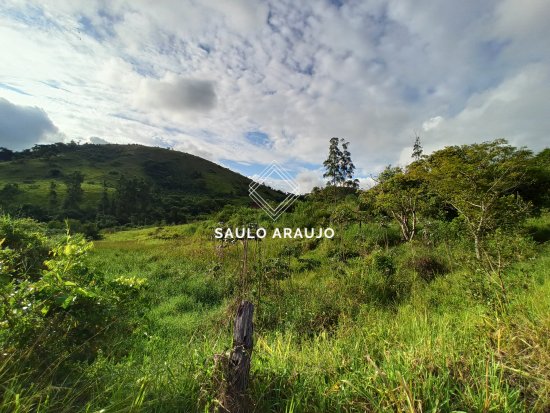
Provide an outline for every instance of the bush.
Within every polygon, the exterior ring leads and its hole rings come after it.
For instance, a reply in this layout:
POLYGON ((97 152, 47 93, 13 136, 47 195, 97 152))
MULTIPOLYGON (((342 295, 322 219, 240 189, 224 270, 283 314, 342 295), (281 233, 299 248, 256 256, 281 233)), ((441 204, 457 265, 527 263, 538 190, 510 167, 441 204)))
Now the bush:
POLYGON ((12 355, 15 363, 25 362, 36 366, 46 366, 64 354, 77 359, 93 358, 97 347, 96 343, 110 336, 106 333, 116 326, 125 301, 117 293, 121 288, 125 290, 142 287, 139 282, 126 282, 118 278, 115 283, 108 283, 104 278, 87 267, 85 257, 93 246, 80 235, 74 236, 69 235, 59 238, 48 238, 42 225, 28 219, 15 219, 3 215, 0 219, 0 299, 3 304, 0 308, 0 345, 6 354, 12 355))
POLYGON ((14 219, 7 215, 0 216, 0 246, 1 250, 4 255, 1 260, 0 273, 4 276, 9 276, 21 281, 18 277, 23 275, 27 278, 33 279, 38 276, 39 271, 43 268, 43 262, 48 256, 50 246, 50 241, 44 234, 45 230, 43 226, 30 219, 14 219), (8 262, 8 254, 10 258, 8 262))
POLYGON ((375 269, 387 277, 392 277, 396 272, 396 266, 395 262, 393 258, 390 254, 385 253, 381 251, 376 251, 372 257, 372 262, 375 269))
POLYGON ((444 274, 448 272, 446 265, 435 255, 420 255, 422 256, 413 257, 408 261, 407 265, 417 273, 421 278, 427 282, 430 282, 438 276, 444 274))
POLYGON ((298 258, 298 266, 297 270, 300 272, 313 270, 321 266, 321 262, 317 259, 313 258, 298 258))

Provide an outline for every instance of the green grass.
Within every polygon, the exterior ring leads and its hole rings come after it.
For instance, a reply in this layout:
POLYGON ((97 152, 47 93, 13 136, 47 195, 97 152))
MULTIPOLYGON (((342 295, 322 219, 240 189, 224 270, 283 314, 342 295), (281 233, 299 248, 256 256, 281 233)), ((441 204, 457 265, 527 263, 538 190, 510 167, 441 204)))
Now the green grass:
MULTIPOLYGON (((488 412, 549 411, 550 400, 550 244, 536 245, 536 254, 505 269, 504 279, 508 288, 508 303, 504 309, 497 304, 498 289, 490 289, 485 273, 477 273, 461 258, 472 252, 455 243, 450 254, 442 245, 430 249, 421 243, 386 245, 386 236, 368 226, 348 228, 345 243, 355 242, 358 255, 344 260, 331 253, 340 241, 330 239, 316 245, 285 240, 266 240, 260 244, 249 244, 249 285, 244 295, 255 302, 255 346, 253 351, 250 394, 257 412, 333 412, 396 411, 423 412, 480 411, 488 412), (410 265, 413 259, 428 254, 454 265, 444 273, 427 282, 410 265), (254 264, 278 259, 289 263, 291 276, 280 280, 269 279, 262 270, 255 274, 254 264), (388 261, 374 258, 381 255, 394 263, 394 276, 384 273, 388 261), (316 264, 304 265, 305 258, 316 264)), ((101 349, 93 363, 79 365, 71 390, 52 382, 24 387, 24 377, 12 379, 5 388, 0 411, 11 411, 19 403, 19 411, 191 412, 208 410, 217 404, 213 355, 227 351, 231 344, 231 320, 239 290, 235 286, 242 267, 243 246, 240 242, 220 250, 210 236, 209 222, 167 227, 154 227, 106 234, 104 240, 96 242, 88 263, 108 277, 133 276, 147 279, 145 294, 138 303, 132 331, 116 338, 115 343, 101 349)), ((547 215, 528 223, 540 229, 549 228, 547 215)))
MULTIPOLYGON (((524 276, 523 285, 515 288, 507 314, 496 313, 492 306, 469 296, 467 270, 463 268, 427 283, 409 274, 412 279, 410 290, 398 300, 383 303, 375 297, 377 290, 367 290, 379 281, 366 264, 368 257, 349 260, 344 274, 333 273, 334 263, 321 254, 323 246, 306 254, 320 258, 321 267, 313 270, 293 271, 292 278, 263 286, 262 296, 257 296, 256 342, 253 358, 251 395, 256 404, 256 411, 358 411, 543 411, 548 408, 550 386, 548 364, 550 329, 550 282, 548 275, 550 247, 541 245, 538 258, 516 264, 510 270, 509 277, 524 276), (323 317, 337 319, 323 325, 323 317)), ((216 403, 212 383, 213 355, 229 348, 231 334, 228 309, 232 306, 230 281, 239 268, 237 261, 243 251, 240 245, 229 247, 221 261, 216 255, 214 242, 200 236, 200 229, 186 225, 159 229, 152 228, 116 233, 97 243, 93 259, 100 269, 109 273, 145 276, 149 279, 148 306, 144 310, 144 324, 139 326, 132 339, 134 344, 127 357, 113 365, 111 361, 95 361, 103 367, 97 373, 104 404, 92 402, 94 408, 117 405, 138 398, 143 410, 168 411, 178 406, 186 411, 196 411, 216 403), (222 272, 213 270, 212 262, 223 262, 222 272)), ((419 247, 401 245, 395 251, 404 263, 407 255, 419 254, 419 247)), ((276 240, 263 248, 279 251, 281 240, 276 240)), ((400 273, 403 277, 408 270, 399 262, 400 273)))

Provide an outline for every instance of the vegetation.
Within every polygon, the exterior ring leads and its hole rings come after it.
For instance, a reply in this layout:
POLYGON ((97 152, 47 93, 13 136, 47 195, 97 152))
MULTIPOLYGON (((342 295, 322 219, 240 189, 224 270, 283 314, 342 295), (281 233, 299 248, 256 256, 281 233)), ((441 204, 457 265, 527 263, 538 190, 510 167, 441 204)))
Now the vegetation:
MULTIPOLYGON (((361 191, 333 184, 309 194, 274 223, 261 210, 230 204, 202 220, 179 225, 155 225, 121 231, 103 230, 103 238, 93 244, 63 228, 5 214, 0 221, 0 299, 0 412, 149 411, 211 411, 219 407, 217 383, 221 380, 213 358, 231 346, 231 318, 240 299, 248 299, 256 305, 250 395, 255 412, 469 411, 544 412, 550 409, 550 229, 548 185, 550 173, 547 150, 536 155, 500 141, 479 144, 449 147, 426 156, 420 151, 412 164, 402 168, 387 167, 371 190, 361 191), (222 221, 224 227, 303 228, 333 227, 335 238, 215 240, 213 233, 222 221)), ((124 188, 139 188, 141 180, 127 177, 117 192, 101 181, 97 202, 105 212, 124 188)), ((124 208, 134 208, 132 215, 148 217, 143 207, 130 201, 124 208)), ((48 177, 49 200, 61 188, 48 177)), ((9 186, 5 191, 17 194, 18 188, 9 186)))
POLYGON ((358 188, 358 180, 353 178, 355 167, 351 159, 351 155, 348 149, 349 143, 342 139, 334 137, 330 139, 329 150, 329 155, 323 164, 326 170, 323 176, 329 179, 326 185, 337 186, 350 187, 355 189, 358 188), (342 149, 338 146, 342 143, 342 149))
MULTIPOLYGON (((228 204, 250 206, 248 194, 249 179, 218 165, 195 156, 171 150, 133 145, 84 145, 57 143, 49 145, 36 145, 31 149, 15 152, 0 148, 0 209, 15 216, 27 216, 62 228, 65 217, 72 220, 71 225, 79 229, 88 228, 89 236, 94 235, 98 229, 117 226, 136 226, 166 223, 181 223, 202 218, 228 204)), ((284 194, 266 187, 260 187, 259 192, 268 199, 279 201, 284 198, 284 194)))

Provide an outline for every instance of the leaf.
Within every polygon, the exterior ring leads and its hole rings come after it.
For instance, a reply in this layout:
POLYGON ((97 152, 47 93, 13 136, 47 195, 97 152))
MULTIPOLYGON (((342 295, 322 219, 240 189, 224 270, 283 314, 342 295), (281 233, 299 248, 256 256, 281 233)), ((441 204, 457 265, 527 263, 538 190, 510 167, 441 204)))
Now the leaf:
POLYGON ((67 309, 72 302, 76 299, 76 296, 72 295, 70 295, 66 297, 66 298, 61 305, 61 306, 63 309, 67 309))
POLYGON ((67 294, 62 294, 64 295, 57 296, 55 300, 56 305, 57 305, 66 310, 71 303, 76 297, 75 295, 67 294))
POLYGON ((91 291, 85 289, 81 287, 79 287, 75 290, 81 295, 89 298, 92 297, 97 297, 97 294, 96 294, 91 291))

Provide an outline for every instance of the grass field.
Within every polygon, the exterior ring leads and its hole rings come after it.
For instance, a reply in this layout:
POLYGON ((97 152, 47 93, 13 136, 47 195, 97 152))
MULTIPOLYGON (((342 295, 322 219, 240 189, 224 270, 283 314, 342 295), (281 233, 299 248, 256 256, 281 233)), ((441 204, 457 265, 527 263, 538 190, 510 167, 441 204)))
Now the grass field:
MULTIPOLYGON (((251 394, 257 412, 324 411, 493 411, 497 412, 546 411, 550 406, 550 250, 547 244, 536 245, 536 254, 506 270, 507 302, 503 310, 496 295, 488 293, 490 281, 479 279, 464 265, 456 265, 454 270, 427 283, 407 266, 408 258, 422 253, 422 245, 408 244, 390 248, 388 255, 397 257, 395 286, 385 283, 378 270, 368 263, 371 253, 347 260, 345 264, 330 259, 325 252, 329 245, 318 246, 296 245, 290 254, 281 240, 269 240, 260 245, 249 245, 250 269, 256 261, 288 259, 290 276, 274 281, 250 271, 247 295, 257 306, 251 394), (303 264, 316 262, 314 269, 303 264)), ((242 268, 242 244, 231 245, 220 254, 205 225, 194 224, 174 227, 152 228, 114 233, 97 243, 91 259, 97 269, 114 277, 122 274, 146 279, 147 285, 138 322, 132 335, 102 354, 85 373, 87 383, 95 383, 88 391, 97 396, 89 404, 89 411, 104 408, 108 411, 189 411, 206 410, 216 404, 213 382, 213 355, 229 349, 231 333, 230 320, 236 294, 235 280, 242 268)), ((548 228, 548 219, 531 221, 533 227, 548 228)))

